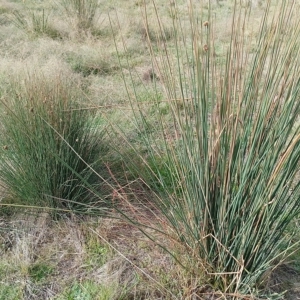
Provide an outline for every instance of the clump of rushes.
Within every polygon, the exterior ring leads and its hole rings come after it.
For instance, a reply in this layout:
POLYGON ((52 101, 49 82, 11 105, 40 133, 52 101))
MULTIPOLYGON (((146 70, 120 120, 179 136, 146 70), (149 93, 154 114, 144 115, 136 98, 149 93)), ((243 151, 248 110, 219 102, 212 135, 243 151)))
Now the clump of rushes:
POLYGON ((28 34, 36 37, 41 36, 48 36, 54 39, 61 38, 60 32, 51 25, 49 18, 50 14, 43 9, 41 12, 30 12, 28 9, 27 12, 31 17, 26 16, 17 10, 13 12, 10 19, 16 27, 22 30, 28 34))
POLYGON ((64 9, 67 16, 71 22, 75 21, 75 27, 80 31, 86 32, 87 31, 93 29, 96 19, 96 14, 98 6, 98 0, 62 0, 61 3, 64 9))
MULTIPOLYGON (((155 211, 159 210, 166 220, 174 238, 185 247, 196 267, 189 269, 193 277, 204 273, 209 285, 224 296, 233 298, 252 293, 265 276, 280 260, 285 258, 291 242, 290 235, 286 240, 285 229, 300 211, 300 184, 299 180, 300 142, 299 116, 300 110, 300 64, 299 60, 300 22, 296 12, 299 8, 295 1, 280 1, 275 10, 270 9, 272 1, 267 1, 255 44, 255 52, 245 36, 250 12, 234 6, 229 44, 222 60, 215 55, 215 33, 211 9, 207 10, 195 9, 196 3, 189 3, 189 31, 185 31, 185 23, 180 21, 180 16, 174 17, 175 54, 166 42, 160 41, 160 55, 155 52, 157 48, 150 46, 154 65, 159 71, 173 117, 171 123, 158 111, 156 123, 157 132, 144 136, 142 153, 128 141, 146 168, 148 183, 150 173, 153 181, 161 185, 167 195, 161 195, 152 199, 155 211), (165 167, 163 171, 161 164, 164 160, 165 167)), ((150 122, 143 109, 137 110, 133 99, 137 129, 143 132, 150 122)), ((136 164, 132 157, 126 158, 131 164, 136 164)), ((212 288, 198 289, 199 294, 212 288)), ((147 25, 147 7, 144 21, 147 25)))
POLYGON ((93 199, 87 190, 92 183, 92 173, 87 164, 91 166, 98 158, 99 153, 104 149, 101 144, 103 135, 101 130, 93 125, 93 114, 88 110, 81 109, 80 102, 84 100, 80 95, 78 87, 62 76, 50 79, 35 75, 29 76, 21 83, 12 82, 6 89, 1 91, 1 143, 0 180, 11 199, 15 200, 24 205, 37 205, 65 209, 84 210, 86 204, 92 205, 93 199))

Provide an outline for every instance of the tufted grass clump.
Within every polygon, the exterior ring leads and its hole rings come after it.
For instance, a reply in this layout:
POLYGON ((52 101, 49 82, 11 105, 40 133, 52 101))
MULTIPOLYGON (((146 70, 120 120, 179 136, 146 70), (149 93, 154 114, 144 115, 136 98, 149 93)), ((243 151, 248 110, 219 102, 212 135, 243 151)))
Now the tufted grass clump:
POLYGON ((24 10, 28 13, 26 15, 17 10, 13 11, 9 18, 16 27, 23 31, 30 36, 35 37, 46 36, 55 39, 59 39, 62 37, 60 32, 52 25, 51 14, 43 9, 40 11, 34 11, 24 10))
MULTIPOLYGON (((188 270, 192 278, 207 278, 207 282, 199 282, 199 286, 207 286, 198 290, 199 294, 214 290, 224 297, 237 298, 254 293, 255 289, 263 286, 262 282, 276 265, 287 257, 292 243, 291 234, 285 235, 286 228, 300 212, 300 182, 299 178, 300 146, 300 128, 299 124, 300 102, 300 62, 300 23, 295 12, 299 8, 297 2, 282 1, 274 8, 272 1, 267 1, 258 29, 253 29, 249 15, 251 11, 241 8, 235 0, 228 41, 223 53, 216 55, 215 46, 217 42, 215 23, 211 7, 207 11, 190 0, 188 4, 189 18, 188 23, 178 15, 174 20, 175 49, 162 40, 158 48, 159 55, 148 36, 153 65, 157 68, 172 115, 171 122, 158 112, 155 125, 157 130, 143 138, 142 153, 138 147, 132 147, 146 169, 147 176, 140 174, 146 182, 156 182, 164 192, 151 199, 151 207, 155 206, 154 212, 159 211, 166 221, 168 234, 184 247, 195 267, 188 270), (250 40, 247 30, 254 30, 256 40, 250 40)), ((149 116, 135 106, 135 122, 139 131, 144 132, 149 126, 149 116)), ((135 105, 138 97, 134 83, 129 95, 135 105)), ((136 158, 126 157, 127 161, 134 166, 136 158)), ((150 5, 145 6, 145 23, 147 24, 147 11, 150 5)), ((158 25, 161 19, 156 9, 158 25)), ((174 1, 174 15, 178 12, 174 1)), ((179 255, 176 260, 184 264, 179 255)), ((152 225, 161 232, 163 228, 152 225)), ((171 254, 173 249, 165 247, 171 254)))
POLYGON ((71 23, 81 32, 86 32, 94 28, 96 20, 97 15, 97 11, 99 3, 98 0, 62 0, 61 3, 68 18, 71 23))
POLYGON ((92 173, 86 164, 93 166, 104 148, 102 144, 103 135, 101 129, 93 125, 93 113, 85 109, 81 109, 84 104, 84 97, 76 85, 63 76, 47 79, 42 75, 32 75, 26 77, 23 81, 19 80, 17 84, 12 78, 10 84, 2 88, 0 105, 1 121, 0 180, 10 199, 24 205, 33 205, 64 209, 84 210, 87 203, 91 205, 93 197, 88 192, 88 185, 93 183, 92 173), (84 180, 85 184, 80 180, 84 180))

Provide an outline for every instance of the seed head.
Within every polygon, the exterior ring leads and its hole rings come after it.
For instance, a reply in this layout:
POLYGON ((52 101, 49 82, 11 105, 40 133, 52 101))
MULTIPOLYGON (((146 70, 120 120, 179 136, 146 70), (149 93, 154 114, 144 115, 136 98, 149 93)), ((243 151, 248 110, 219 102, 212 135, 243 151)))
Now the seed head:
POLYGON ((208 27, 209 23, 210 22, 206 21, 203 23, 203 26, 208 27))

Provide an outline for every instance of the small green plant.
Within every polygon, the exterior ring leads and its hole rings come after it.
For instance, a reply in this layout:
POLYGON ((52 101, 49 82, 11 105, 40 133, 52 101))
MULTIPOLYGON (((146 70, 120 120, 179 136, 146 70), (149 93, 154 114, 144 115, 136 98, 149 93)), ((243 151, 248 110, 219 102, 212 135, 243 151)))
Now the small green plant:
POLYGON ((81 283, 75 282, 71 287, 71 288, 64 293, 63 297, 58 297, 57 300, 61 299, 61 300, 65 299, 72 300, 92 300, 96 299, 103 300, 108 300, 115 299, 114 296, 115 292, 113 286, 104 286, 95 282, 87 280, 81 283))
POLYGON ((105 263, 107 259, 109 254, 109 250, 107 246, 106 245, 102 245, 98 239, 92 236, 88 237, 85 244, 86 254, 86 265, 90 268, 94 268, 96 265, 101 266, 105 263))
POLYGON ((35 282, 41 282, 45 280, 48 276, 52 274, 53 270, 54 269, 50 266, 44 263, 37 263, 32 265, 28 268, 29 277, 30 276, 35 282))
POLYGON ((100 128, 94 127, 92 113, 86 109, 82 109, 79 101, 83 101, 83 96, 75 85, 58 75, 57 78, 47 79, 38 75, 26 77, 23 84, 13 82, 7 90, 2 90, 1 105, 0 109, 2 122, 1 126, 0 173, 1 181, 11 199, 20 201, 25 205, 34 205, 56 207, 62 209, 80 207, 84 210, 84 203, 91 203, 93 198, 88 191, 89 185, 93 182, 91 167, 99 159, 98 155, 103 154, 106 148, 101 144, 103 135, 100 128), (86 186, 80 181, 85 180, 86 186))

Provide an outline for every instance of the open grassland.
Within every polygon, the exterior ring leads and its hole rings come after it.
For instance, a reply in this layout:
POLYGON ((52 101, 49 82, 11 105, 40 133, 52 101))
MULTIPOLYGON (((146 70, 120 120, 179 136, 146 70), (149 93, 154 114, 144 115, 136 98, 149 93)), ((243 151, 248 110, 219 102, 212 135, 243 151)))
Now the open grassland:
POLYGON ((299 1, 237 1, 229 0, 195 1, 131 0, 73 0, 37 1, 0 0, 0 156, 0 299, 137 299, 297 299, 300 294, 300 263, 299 236, 300 188, 299 178, 300 144, 299 114, 300 110, 300 24, 297 16, 300 6, 299 1))

